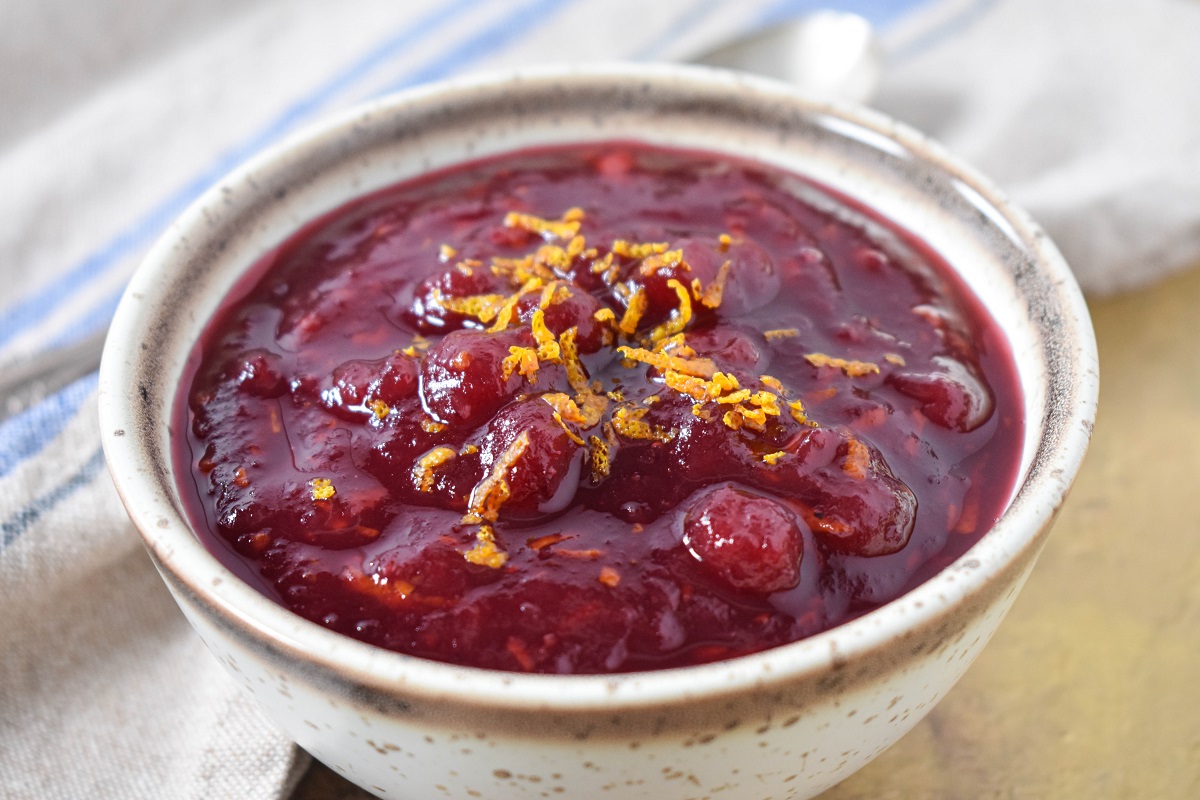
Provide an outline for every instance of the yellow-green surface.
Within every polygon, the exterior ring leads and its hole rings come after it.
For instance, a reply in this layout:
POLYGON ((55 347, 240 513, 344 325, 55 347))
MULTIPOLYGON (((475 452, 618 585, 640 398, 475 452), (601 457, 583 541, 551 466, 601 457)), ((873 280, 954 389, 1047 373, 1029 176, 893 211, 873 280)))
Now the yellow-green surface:
POLYGON ((1100 350, 1101 390, 1096 428, 1087 459, 1036 569, 999 632, 957 687, 912 733, 872 764, 825 796, 829 800, 868 798, 1200 798, 1200 268, 1141 292, 1090 303, 1100 350))
MULTIPOLYGON (((907 737, 858 774, 823 796, 823 800, 902 798, 1200 798, 1200 272, 1199 268, 1145 290, 1091 303, 1101 358, 1100 409, 1090 452, 1035 571, 998 634, 958 686, 907 737)), ((294 800, 368 797, 318 764, 306 776, 294 800)))

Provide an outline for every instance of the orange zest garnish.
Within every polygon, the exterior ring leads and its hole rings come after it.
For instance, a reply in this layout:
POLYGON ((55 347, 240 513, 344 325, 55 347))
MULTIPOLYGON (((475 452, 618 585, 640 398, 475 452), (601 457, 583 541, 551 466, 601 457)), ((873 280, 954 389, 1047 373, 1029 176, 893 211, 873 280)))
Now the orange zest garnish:
POLYGON ((569 535, 559 532, 531 538, 526 541, 526 546, 535 551, 540 551, 548 547, 571 538, 569 535))
POLYGON ((424 432, 432 434, 440 433, 447 426, 443 423, 439 423, 427 416, 423 416, 420 422, 420 426, 424 432))
POLYGON ((495 569, 499 569, 506 563, 508 556, 496 543, 494 532, 491 526, 485 524, 480 526, 476 536, 476 542, 471 548, 463 553, 464 559, 470 563, 495 569))
POLYGON ((719 307, 723 299, 723 293, 731 267, 731 262, 726 260, 720 268, 716 277, 707 287, 702 287, 698 278, 693 279, 691 287, 693 294, 698 302, 707 308, 712 309, 719 307))
POLYGON ((868 362, 832 357, 822 353, 805 354, 805 359, 814 367, 832 367, 842 370, 848 377, 860 377, 880 372, 878 365, 868 362))
POLYGON ((374 399, 367 404, 376 419, 382 419, 387 417, 391 410, 387 403, 379 399, 374 399))
POLYGON ((581 221, 584 217, 584 212, 577 207, 567 210, 560 219, 556 220, 545 219, 534 215, 517 212, 509 212, 504 219, 504 226, 512 228, 518 228, 539 235, 548 240, 557 239, 565 240, 578 235, 581 221))
POLYGON ((538 345, 537 355, 539 359, 555 362, 561 362, 561 350, 554 334, 546 326, 544 320, 544 312, 539 308, 532 314, 531 327, 533 336, 538 345))
POLYGON ((309 483, 311 499, 316 501, 331 500, 336 494, 336 489, 330 479, 326 478, 314 478, 309 483))
POLYGON ((635 333, 648 304, 647 298, 643 288, 639 286, 632 291, 628 299, 628 303, 624 314, 618 325, 618 329, 627 335, 631 336, 635 333))
POLYGON ((601 568, 598 578, 598 581, 608 587, 614 588, 620 583, 621 577, 619 573, 614 568, 607 566, 601 568))
POLYGON ((454 458, 457 454, 451 447, 440 446, 432 449, 418 460, 412 471, 412 476, 417 489, 422 492, 432 492, 435 477, 434 470, 440 465, 454 458))
POLYGON ((615 412, 612 419, 612 425, 618 433, 628 439, 655 440, 663 442, 670 442, 674 437, 674 433, 651 425, 642 419, 650 409, 643 407, 620 406, 615 412))
POLYGON ((509 348, 510 354, 502 362, 502 378, 506 381, 510 378, 514 371, 526 379, 532 384, 536 384, 539 366, 538 355, 536 351, 528 347, 514 345, 509 348))
POLYGON ((707 379, 712 377, 716 371, 715 366, 711 359, 703 358, 688 359, 650 351, 643 348, 634 348, 626 346, 621 346, 616 349, 623 357, 632 361, 644 363, 663 372, 670 370, 686 375, 707 379))
POLYGON ((600 423, 602 416, 608 405, 609 399, 603 395, 598 395, 589 393, 581 396, 580 404, 564 393, 546 393, 540 397, 555 410, 555 414, 559 415, 562 419, 585 428, 590 428, 600 423))
POLYGON ((795 337, 799 335, 798 329, 794 328, 787 328, 783 329, 778 329, 766 330, 761 333, 766 341, 773 343, 781 340, 795 337))
POLYGON ((462 296, 446 296, 435 286, 432 291, 433 300, 436 305, 448 311, 475 318, 486 324, 496 317, 498 309, 506 302, 506 296, 498 294, 489 294, 462 296))
POLYGON ((858 480, 866 479, 870 463, 870 451, 867 445, 856 439, 850 438, 848 442, 848 450, 842 468, 847 475, 858 480))
POLYGON ((530 438, 528 431, 524 431, 496 458, 491 472, 473 488, 468 501, 468 512, 463 519, 464 523, 475 524, 486 521, 495 522, 499 515, 500 508, 509 498, 511 494, 507 479, 507 474, 529 446, 530 438))
POLYGON ((669 248, 669 243, 634 243, 618 239, 612 243, 611 252, 619 256, 639 260, 645 259, 652 255, 665 253, 669 248))
POLYGON ((591 435, 588 440, 588 453, 591 479, 597 483, 609 475, 611 463, 610 458, 610 448, 607 442, 595 435, 591 435))
POLYGON ((654 328, 650 334, 651 341, 659 341, 681 333, 692 318, 692 309, 691 298, 686 287, 679 281, 673 278, 667 281, 667 285, 675 291, 679 302, 678 308, 672 312, 671 316, 668 320, 654 328))
POLYGON ((795 421, 803 425, 807 425, 813 427, 817 426, 807 416, 802 401, 797 399, 787 404, 790 414, 795 421))

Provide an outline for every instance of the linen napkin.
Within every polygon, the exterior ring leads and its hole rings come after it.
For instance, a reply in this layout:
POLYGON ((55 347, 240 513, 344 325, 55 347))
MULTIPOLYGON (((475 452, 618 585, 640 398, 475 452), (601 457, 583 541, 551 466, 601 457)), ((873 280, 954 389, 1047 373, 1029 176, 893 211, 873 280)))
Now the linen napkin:
MULTIPOLYGON (((1192 0, 849 0, 843 2, 678 0, 423 0, 401 4, 379 0, 101 0, 0 0, 0 310, 0 372, 104 327, 137 260, 161 230, 202 190, 249 155, 322 114, 384 92, 473 71, 561 61, 685 59, 734 33, 827 6, 863 13, 879 30, 887 60, 876 106, 933 134, 996 180, 1048 228, 1090 292, 1129 288, 1200 260, 1200 105, 1194 76, 1200 75, 1200 4, 1192 0)), ((115 495, 99 452, 94 372, 0 425, 0 795, 5 797, 286 798, 308 763, 210 659, 162 587, 115 495)))

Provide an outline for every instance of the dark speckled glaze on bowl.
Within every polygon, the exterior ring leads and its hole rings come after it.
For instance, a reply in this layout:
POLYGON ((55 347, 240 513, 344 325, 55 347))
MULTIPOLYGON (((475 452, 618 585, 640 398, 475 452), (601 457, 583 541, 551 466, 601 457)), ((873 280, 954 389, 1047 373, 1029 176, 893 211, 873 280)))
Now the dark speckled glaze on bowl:
POLYGON ((1094 414, 1098 380, 1095 344, 1084 302, 1066 265, 1042 232, 983 179, 918 134, 872 112, 811 104, 782 85, 698 68, 611 67, 549 70, 431 86, 361 107, 273 148, 220 181, 169 229, 139 269, 117 313, 101 370, 101 422, 105 450, 116 485, 169 589, 210 649, 291 737, 320 759, 380 797, 589 798, 807 798, 849 775, 902 736, 952 687, 995 630, 1030 571, 1086 450, 1094 414), (237 579, 206 551, 185 522, 171 469, 169 411, 185 358, 204 323, 243 268, 308 220, 362 194, 436 167, 530 145, 618 138, 737 154, 800 172, 874 208, 919 235, 961 271, 1012 341, 1027 404, 1022 478, 1008 510, 990 533, 950 568, 898 600, 862 618, 806 640, 754 655, 698 667, 614 676, 534 676, 469 669, 416 659, 362 644, 299 618, 237 579))

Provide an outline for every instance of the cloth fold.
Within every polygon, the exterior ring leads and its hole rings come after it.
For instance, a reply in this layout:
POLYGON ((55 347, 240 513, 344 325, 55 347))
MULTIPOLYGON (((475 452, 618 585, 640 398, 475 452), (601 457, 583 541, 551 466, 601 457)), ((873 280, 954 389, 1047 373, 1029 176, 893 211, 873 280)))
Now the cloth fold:
MULTIPOLYGON (((875 105, 929 133, 994 179, 1049 229, 1089 292, 1116 291, 1200 262, 1200 49, 1200 4, 1190 0, 738 0, 516 0, 422 0, 401 4, 377 1, 258 0, 246 3, 169 0, 170 14, 150 0, 103 0, 105 28, 83 25, 71 0, 0 0, 0 104, 11 111, 0 122, 0 370, 105 327, 140 255, 191 199, 236 164, 312 119, 377 94, 467 72, 547 62, 685 58, 737 32, 826 6, 861 12, 877 24, 888 62, 875 105), (109 38, 72 49, 57 46, 63 34, 109 38)), ((158 579, 117 499, 99 451, 94 373, 0 424, 0 795, 7 797, 287 798, 307 762, 207 655, 158 579)))

